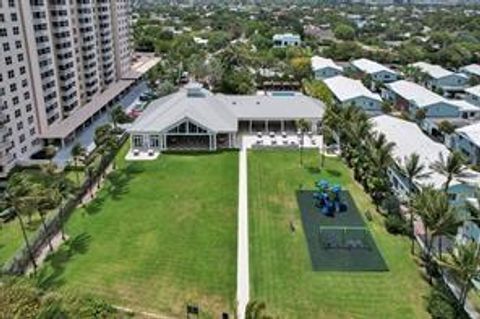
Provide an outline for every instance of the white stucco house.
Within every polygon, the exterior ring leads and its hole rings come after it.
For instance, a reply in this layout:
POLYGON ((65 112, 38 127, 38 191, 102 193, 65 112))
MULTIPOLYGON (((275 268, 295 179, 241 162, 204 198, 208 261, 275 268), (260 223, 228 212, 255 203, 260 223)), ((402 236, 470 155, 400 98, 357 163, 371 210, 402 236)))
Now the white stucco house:
POLYGON ((331 59, 318 56, 311 57, 311 64, 312 70, 314 74, 315 79, 321 80, 333 77, 339 75, 343 74, 343 67, 338 65, 331 59))
MULTIPOLYGON (((423 133, 415 123, 407 121, 388 115, 381 115, 370 119, 374 130, 378 134, 385 134, 386 140, 395 144, 393 151, 393 157, 396 163, 389 168, 388 173, 392 189, 399 199, 405 201, 409 198, 413 189, 417 189, 427 186, 431 186, 437 189, 443 189, 446 181, 446 176, 433 171, 430 167, 439 157, 441 153, 445 158, 451 153, 444 144, 435 142, 423 133), (418 154, 421 162, 426 168, 424 172, 430 174, 425 178, 414 180, 414 185, 409 185, 408 180, 399 169, 406 157, 410 156, 413 153, 418 154)), ((480 173, 467 169, 461 176, 453 179, 448 190, 450 202, 459 208, 462 214, 465 213, 463 209, 465 202, 473 197, 480 184, 480 173)), ((480 233, 478 228, 471 223, 467 222, 459 232, 464 237, 477 239, 480 233)))
POLYGON ((465 89, 465 100, 472 104, 479 106, 480 106, 480 85, 479 85, 465 89))
POLYGON ((365 75, 369 75, 373 81, 384 83, 389 83, 395 81, 399 79, 399 74, 395 71, 381 64, 371 60, 364 58, 360 58, 362 59, 357 59, 350 62, 350 66, 354 71, 359 72, 365 75))
POLYGON ((286 33, 282 34, 275 34, 272 39, 273 41, 273 46, 279 48, 283 48, 291 46, 300 46, 301 42, 301 40, 300 35, 296 34, 289 33, 286 33))
POLYGON ((438 65, 431 64, 426 62, 417 62, 410 65, 417 68, 427 75, 427 79, 425 84, 429 89, 434 90, 441 89, 445 93, 450 93, 463 92, 464 89, 468 82, 469 77, 462 73, 456 73, 446 69, 438 65))
POLYGON ((243 133, 250 134, 260 132, 296 132, 296 121, 303 119, 310 124, 311 131, 315 133, 322 119, 325 109, 323 102, 301 94, 285 95, 280 96, 272 95, 232 95, 214 94, 196 84, 192 84, 180 91, 153 101, 146 110, 133 124, 129 129, 131 140, 131 151, 142 152, 150 151, 157 154, 169 150, 207 150, 214 151, 218 149, 239 148, 239 135, 243 133))
POLYGON ((354 80, 341 75, 333 77, 324 80, 324 82, 332 93, 338 103, 343 106, 354 105, 371 114, 376 114, 381 113, 382 107, 382 98, 377 94, 372 92, 365 87, 360 80, 354 80))

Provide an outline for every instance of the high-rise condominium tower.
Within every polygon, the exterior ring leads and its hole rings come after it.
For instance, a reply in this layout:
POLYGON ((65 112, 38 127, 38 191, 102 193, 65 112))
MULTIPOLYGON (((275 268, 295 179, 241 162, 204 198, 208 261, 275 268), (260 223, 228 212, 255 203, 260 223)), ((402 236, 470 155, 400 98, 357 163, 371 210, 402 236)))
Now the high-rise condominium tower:
POLYGON ((66 119, 77 116, 79 110, 85 107, 93 108, 92 104, 129 72, 131 53, 129 42, 129 7, 128 0, 0 0, 0 135, 0 175, 4 175, 17 161, 25 160, 42 146, 41 139, 48 138, 54 130, 61 139, 72 133, 61 126, 66 119))

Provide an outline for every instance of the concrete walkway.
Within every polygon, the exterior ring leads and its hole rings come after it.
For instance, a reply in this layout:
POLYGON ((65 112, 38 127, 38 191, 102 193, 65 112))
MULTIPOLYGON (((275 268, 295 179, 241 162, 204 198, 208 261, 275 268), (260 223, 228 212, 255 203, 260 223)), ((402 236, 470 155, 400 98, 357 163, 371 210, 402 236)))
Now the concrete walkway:
POLYGON ((237 319, 245 319, 245 309, 249 301, 249 253, 248 230, 248 198, 247 167, 247 150, 246 143, 242 142, 239 158, 239 181, 238 216, 238 232, 237 265, 237 319))

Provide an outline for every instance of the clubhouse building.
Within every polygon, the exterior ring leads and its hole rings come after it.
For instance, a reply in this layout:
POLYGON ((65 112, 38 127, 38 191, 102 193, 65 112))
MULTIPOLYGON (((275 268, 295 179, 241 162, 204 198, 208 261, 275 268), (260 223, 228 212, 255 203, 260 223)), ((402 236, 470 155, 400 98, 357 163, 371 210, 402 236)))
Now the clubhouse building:
POLYGON ((286 134, 296 132, 298 120, 306 121, 312 134, 316 133, 321 122, 325 109, 323 102, 298 93, 288 92, 275 92, 268 95, 232 95, 214 94, 197 84, 191 84, 176 93, 166 96, 152 102, 142 115, 135 121, 129 130, 131 138, 131 152, 136 153, 142 152, 157 153, 168 150, 214 150, 240 147, 240 134, 286 134))

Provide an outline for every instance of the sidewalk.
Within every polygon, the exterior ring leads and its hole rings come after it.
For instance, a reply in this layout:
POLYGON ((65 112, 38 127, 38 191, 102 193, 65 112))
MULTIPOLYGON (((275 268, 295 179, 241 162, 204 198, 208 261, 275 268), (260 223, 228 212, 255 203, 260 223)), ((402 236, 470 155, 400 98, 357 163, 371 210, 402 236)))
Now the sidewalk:
POLYGON ((242 143, 242 147, 239 156, 239 187, 238 210, 238 237, 237 260, 237 319, 245 319, 245 310, 249 300, 249 254, 248 231, 248 197, 247 164, 247 150, 246 143, 242 143))

